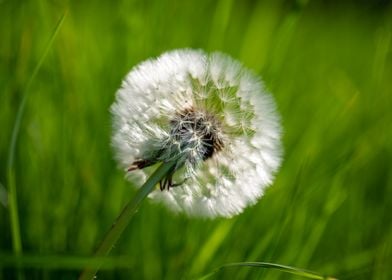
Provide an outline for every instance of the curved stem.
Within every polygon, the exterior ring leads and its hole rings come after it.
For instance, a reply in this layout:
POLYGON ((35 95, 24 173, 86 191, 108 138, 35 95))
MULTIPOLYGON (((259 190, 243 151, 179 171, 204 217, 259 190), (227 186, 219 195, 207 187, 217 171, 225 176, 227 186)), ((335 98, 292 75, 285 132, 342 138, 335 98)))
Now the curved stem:
MULTIPOLYGON (((30 94, 30 88, 46 57, 49 52, 58 33, 65 19, 67 13, 67 9, 59 20, 48 42, 44 51, 41 56, 30 77, 23 91, 23 95, 22 100, 18 108, 14 125, 12 131, 9 152, 8 150, 7 170, 6 177, 7 175, 8 197, 9 209, 11 232, 13 253, 14 252, 16 256, 22 255, 22 244, 20 230, 20 224, 18 211, 17 196, 17 191, 15 179, 15 172, 14 167, 16 147, 19 133, 20 131, 22 119, 24 114, 27 101, 30 94)), ((18 279, 23 279, 23 277, 20 270, 17 271, 18 279)))
POLYGON ((203 276, 198 278, 198 280, 205 280, 211 277, 220 271, 227 268, 240 267, 252 267, 268 269, 273 269, 281 271, 287 273, 295 275, 304 277, 309 279, 328 280, 337 280, 336 278, 330 277, 326 277, 314 272, 299 268, 279 264, 263 262, 241 262, 237 263, 231 263, 225 264, 221 266, 209 273, 203 276))
MULTIPOLYGON (((105 236, 102 242, 95 253, 94 257, 102 257, 107 255, 113 247, 123 232, 141 203, 153 189, 157 184, 175 165, 175 160, 170 162, 162 163, 152 175, 148 179, 143 186, 139 189, 134 198, 127 203, 120 214, 115 221, 110 229, 105 236)), ((93 279, 99 268, 100 267, 86 267, 79 277, 79 280, 93 279)))

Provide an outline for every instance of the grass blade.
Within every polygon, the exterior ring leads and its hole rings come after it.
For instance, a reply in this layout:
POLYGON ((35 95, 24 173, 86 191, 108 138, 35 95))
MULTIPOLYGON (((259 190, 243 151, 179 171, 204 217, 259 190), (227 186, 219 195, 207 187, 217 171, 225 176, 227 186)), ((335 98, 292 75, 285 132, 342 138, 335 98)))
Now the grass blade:
POLYGON ((122 269, 131 267, 132 258, 127 256, 107 257, 90 257, 72 256, 50 255, 25 255, 19 256, 8 254, 0 254, 0 268, 13 268, 21 266, 25 268, 55 269, 68 270, 75 270, 82 269, 87 266, 95 268, 108 269, 122 269))
POLYGON ((12 133, 7 163, 7 171, 8 193, 8 199, 10 215, 11 230, 13 251, 18 255, 22 253, 22 246, 20 234, 20 230, 17 201, 17 194, 15 180, 15 172, 14 168, 15 152, 22 119, 24 113, 27 100, 30 92, 29 90, 33 81, 42 65, 42 64, 48 53, 64 21, 66 15, 65 11, 59 20, 47 44, 45 49, 33 71, 23 91, 23 97, 18 109, 12 133))
POLYGON ((271 263, 263 262, 240 262, 238 263, 229 263, 221 266, 208 274, 207 274, 197 279, 199 280, 203 280, 207 279, 211 277, 220 271, 227 268, 236 267, 252 267, 278 270, 283 272, 300 276, 310 279, 327 280, 338 280, 335 278, 322 276, 322 275, 306 270, 289 266, 271 263))

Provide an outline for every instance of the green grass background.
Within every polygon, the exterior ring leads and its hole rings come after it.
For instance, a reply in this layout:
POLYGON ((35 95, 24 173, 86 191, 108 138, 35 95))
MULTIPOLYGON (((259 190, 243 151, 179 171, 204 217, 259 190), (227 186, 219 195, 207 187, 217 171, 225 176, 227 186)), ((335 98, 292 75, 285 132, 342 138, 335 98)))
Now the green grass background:
MULTIPOLYGON (((275 182, 258 204, 232 219, 200 220, 174 215, 161 206, 145 201, 105 263, 105 267, 98 275, 98 279, 192 279, 228 262, 249 261, 271 262, 305 268, 342 279, 392 279, 392 55, 391 51, 392 11, 389 1, 205 1, 21 1, 1 0, 0 6, 0 279, 74 279, 123 206, 136 193, 130 183, 125 181, 123 171, 117 169, 110 146, 111 120, 109 108, 122 79, 132 66, 143 60, 171 49, 188 47, 228 53, 262 76, 270 92, 275 96, 284 128, 285 158, 275 182), (5 202, 10 183, 7 179, 7 161, 16 114, 24 94, 29 94, 16 147, 14 170, 23 253, 20 258, 13 252, 9 208, 5 202), (66 10, 66 16, 42 65, 27 92, 26 86, 53 33, 57 23, 66 10)), ((215 275, 215 279, 304 279, 280 272, 255 268, 229 268, 215 275)))

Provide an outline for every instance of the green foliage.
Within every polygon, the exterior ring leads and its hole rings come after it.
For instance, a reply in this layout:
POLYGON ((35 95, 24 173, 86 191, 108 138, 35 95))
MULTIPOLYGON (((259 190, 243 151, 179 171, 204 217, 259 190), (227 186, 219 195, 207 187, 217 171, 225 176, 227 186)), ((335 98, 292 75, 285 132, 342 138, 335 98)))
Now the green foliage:
MULTIPOLYGON (((162 207, 145 201, 98 274, 100 279, 191 279, 205 275, 226 263, 251 261, 275 263, 304 268, 341 279, 392 279, 392 241, 392 88, 390 84, 392 73, 392 8, 386 0, 348 4, 316 1, 217 1, 68 1, 15 1, 3 0, 0 7, 0 279, 13 279, 17 276, 28 279, 74 279, 88 262, 93 266, 98 260, 88 258, 123 206, 136 192, 113 161, 110 145, 111 123, 109 108, 122 79, 132 66, 147 58, 175 48, 189 47, 228 53, 262 76, 268 89, 276 98, 284 127, 285 159, 274 184, 257 204, 233 219, 201 220, 175 216, 162 207), (22 257, 14 257, 9 203, 5 199, 11 183, 7 177, 7 159, 18 109, 26 92, 26 87, 43 55, 57 24, 66 10, 67 14, 40 68, 28 88, 27 100, 16 147, 13 168, 18 204, 22 257)), ((215 273, 215 279, 304 279, 275 270, 244 267, 231 267, 215 273)))

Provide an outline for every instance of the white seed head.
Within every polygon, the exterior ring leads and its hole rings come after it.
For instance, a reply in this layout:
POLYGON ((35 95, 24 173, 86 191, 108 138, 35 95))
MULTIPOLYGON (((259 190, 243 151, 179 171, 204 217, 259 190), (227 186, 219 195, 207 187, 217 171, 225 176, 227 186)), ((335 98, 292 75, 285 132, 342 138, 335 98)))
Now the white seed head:
POLYGON ((241 213, 246 206, 254 204, 263 193, 265 187, 272 183, 274 175, 281 162, 281 144, 280 139, 281 129, 273 98, 266 93, 260 80, 238 62, 220 53, 207 54, 201 51, 185 49, 168 52, 155 59, 146 60, 137 66, 126 76, 111 108, 114 124, 112 142, 119 165, 127 171, 127 178, 144 180, 155 170, 154 163, 176 160, 176 164, 172 171, 161 181, 161 190, 155 190, 148 196, 163 203, 176 212, 184 212, 191 216, 208 217, 229 217, 241 213))

